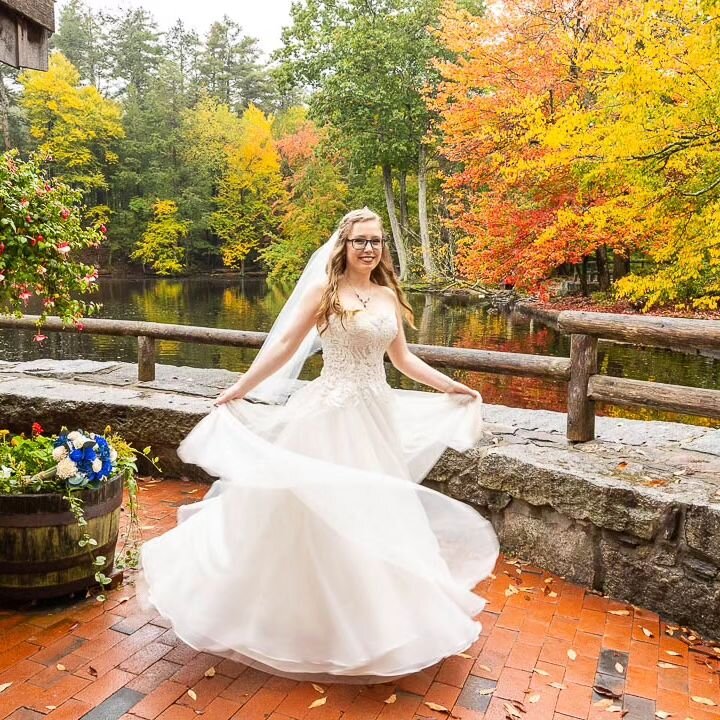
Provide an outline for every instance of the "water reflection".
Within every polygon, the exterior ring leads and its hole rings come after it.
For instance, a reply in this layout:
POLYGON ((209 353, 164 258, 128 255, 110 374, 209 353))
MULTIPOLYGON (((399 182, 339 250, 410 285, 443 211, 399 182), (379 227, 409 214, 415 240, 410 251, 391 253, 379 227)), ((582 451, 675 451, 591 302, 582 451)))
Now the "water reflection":
MULTIPOLYGON (((261 279, 221 278, 202 277, 183 280, 153 279, 103 279, 95 299, 103 304, 102 317, 263 331, 268 330, 292 288, 269 286, 261 279)), ((417 329, 406 330, 410 342, 561 356, 569 356, 569 339, 541 323, 517 313, 506 314, 471 298, 415 293, 408 295, 415 314, 417 329)), ((601 342, 599 346, 599 365, 601 372, 615 376, 710 388, 720 388, 720 361, 695 355, 686 355, 660 349, 638 349, 631 346, 601 342)), ((135 338, 98 336, 80 333, 51 333, 42 348, 32 342, 32 332, 0 331, 0 360, 12 360, 81 358, 135 362, 137 349, 135 338)), ((457 370, 454 376, 480 390, 487 402, 513 406, 564 411, 566 407, 566 385, 535 379, 457 370)), ((158 342, 158 360, 163 363, 199 367, 220 367, 235 371, 245 370, 254 356, 254 350, 164 341, 158 342)), ((610 415, 662 419, 672 419, 718 426, 711 421, 642 409, 600 407, 599 412, 610 415)), ((392 369, 388 373, 391 382, 395 387, 414 388, 415 384, 392 369)), ((316 357, 308 363, 302 377, 311 378, 319 373, 320 361, 316 357)))

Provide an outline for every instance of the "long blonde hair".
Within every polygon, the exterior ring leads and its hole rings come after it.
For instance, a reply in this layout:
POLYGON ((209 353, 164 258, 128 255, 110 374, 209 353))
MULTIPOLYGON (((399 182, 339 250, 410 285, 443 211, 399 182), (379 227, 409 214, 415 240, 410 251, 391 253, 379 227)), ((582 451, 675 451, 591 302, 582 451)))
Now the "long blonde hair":
MULTIPOLYGON (((382 219, 368 207, 347 212, 338 225, 338 237, 328 262, 328 284, 322 296, 317 316, 319 332, 324 332, 328 327, 330 316, 334 314, 338 315, 344 324, 347 314, 340 302, 338 288, 340 279, 346 271, 346 242, 355 223, 374 220, 378 222, 382 232, 382 219)), ((399 283, 393 267, 391 256, 386 242, 383 246, 380 262, 371 272, 370 278, 375 284, 392 288, 401 304, 403 317, 410 326, 414 328, 414 317, 413 312, 399 283)))

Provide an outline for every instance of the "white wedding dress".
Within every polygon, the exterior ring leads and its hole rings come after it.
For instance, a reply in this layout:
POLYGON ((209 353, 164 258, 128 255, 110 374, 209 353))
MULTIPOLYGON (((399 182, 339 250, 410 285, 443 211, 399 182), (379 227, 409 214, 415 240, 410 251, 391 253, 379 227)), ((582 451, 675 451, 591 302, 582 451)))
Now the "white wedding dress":
POLYGON ((481 401, 465 396, 390 389, 385 377, 383 354, 397 333, 395 314, 358 311, 343 323, 334 315, 322 337, 324 367, 320 377, 298 389, 282 407, 237 400, 213 409, 190 433, 178 448, 179 457, 218 477, 202 501, 178 509, 178 526, 142 546, 138 589, 141 600, 170 620, 178 637, 192 647, 229 658, 278 675, 299 679, 346 682, 382 682, 412 673, 468 648, 478 637, 481 627, 476 619, 485 601, 471 590, 494 569, 499 547, 491 524, 469 506, 419 484, 447 446, 461 451, 474 445, 481 435, 481 401))

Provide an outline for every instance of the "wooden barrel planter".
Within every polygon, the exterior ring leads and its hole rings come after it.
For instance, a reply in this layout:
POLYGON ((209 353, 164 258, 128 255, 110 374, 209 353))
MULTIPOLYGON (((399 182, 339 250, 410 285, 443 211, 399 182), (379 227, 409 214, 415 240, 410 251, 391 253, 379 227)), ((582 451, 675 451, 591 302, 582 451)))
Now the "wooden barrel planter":
POLYGON ((99 570, 110 577, 113 565, 119 529, 120 511, 123 495, 124 477, 121 472, 95 489, 88 489, 79 492, 88 526, 80 527, 61 493, 0 495, 0 602, 36 600, 66 596, 97 585, 93 575, 99 570), (98 541, 92 552, 107 558, 104 566, 94 566, 87 547, 79 547, 78 542, 85 532, 98 541))

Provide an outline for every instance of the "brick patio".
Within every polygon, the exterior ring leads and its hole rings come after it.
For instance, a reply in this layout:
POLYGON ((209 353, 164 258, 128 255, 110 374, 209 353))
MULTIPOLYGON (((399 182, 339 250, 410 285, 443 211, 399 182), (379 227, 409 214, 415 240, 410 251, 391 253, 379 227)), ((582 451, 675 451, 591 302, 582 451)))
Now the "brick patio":
MULTIPOLYGON (((625 717, 630 720, 669 717, 696 720, 720 720, 720 653, 687 630, 662 623, 656 614, 599 596, 530 565, 504 558, 498 564, 495 577, 481 584, 476 590, 489 601, 481 617, 484 629, 480 640, 465 652, 399 682, 380 685, 327 685, 320 687, 279 678, 192 649, 179 642, 163 618, 141 613, 134 598, 133 573, 127 571, 124 584, 110 593, 104 606, 92 599, 73 605, 0 615, 0 719, 105 720, 190 720, 199 716, 206 720, 376 720, 446 720, 448 714, 459 720, 575 719, 625 717), (320 698, 325 704, 308 707, 320 698)), ((145 539, 174 526, 177 506, 200 498, 208 486, 178 481, 166 480, 140 482, 142 532, 145 539)))

